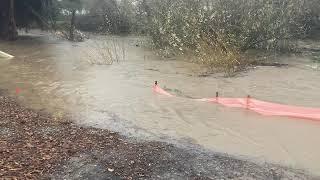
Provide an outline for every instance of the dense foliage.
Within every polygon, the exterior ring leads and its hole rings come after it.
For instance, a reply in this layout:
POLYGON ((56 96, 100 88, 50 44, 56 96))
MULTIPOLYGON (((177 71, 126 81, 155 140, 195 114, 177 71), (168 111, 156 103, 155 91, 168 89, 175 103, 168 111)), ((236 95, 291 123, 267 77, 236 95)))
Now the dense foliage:
POLYGON ((166 54, 183 54, 188 53, 193 55, 194 59, 214 67, 221 67, 233 71, 246 63, 242 58, 240 53, 250 49, 280 50, 282 48, 290 48, 289 43, 291 39, 304 37, 312 30, 319 19, 319 0, 258 0, 209 0, 205 1, 183 0, 165 0, 161 1, 149 0, 146 5, 151 9, 151 17, 148 22, 152 39, 155 46, 166 54))
POLYGON ((217 1, 212 1, 208 4, 201 3, 201 1, 185 0, 178 0, 172 1, 168 0, 165 2, 156 2, 151 3, 153 16, 150 22, 152 25, 151 34, 156 46, 161 47, 169 46, 170 48, 181 49, 194 49, 198 47, 200 42, 204 40, 216 44, 220 38, 226 43, 242 50, 253 48, 267 48, 265 49, 276 48, 280 40, 288 39, 292 37, 303 36, 310 30, 311 20, 311 12, 305 1, 297 0, 285 0, 281 1, 269 0, 241 0, 235 1, 231 0, 217 1))

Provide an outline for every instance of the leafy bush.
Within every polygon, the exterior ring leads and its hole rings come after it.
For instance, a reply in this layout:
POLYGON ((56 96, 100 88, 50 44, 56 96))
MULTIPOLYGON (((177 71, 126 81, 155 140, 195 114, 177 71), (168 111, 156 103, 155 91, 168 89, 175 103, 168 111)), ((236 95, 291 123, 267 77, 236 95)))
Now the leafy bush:
POLYGON ((310 29, 310 23, 312 20, 311 9, 306 5, 307 0, 248 0, 223 0, 214 0, 203 3, 203 1, 185 0, 164 0, 162 1, 150 0, 148 4, 152 12, 149 20, 150 32, 151 37, 155 46, 163 51, 173 55, 193 52, 197 59, 201 62, 208 61, 208 64, 233 70, 238 66, 246 61, 240 61, 239 52, 243 52, 249 49, 256 48, 268 50, 278 50, 281 44, 288 44, 281 41, 288 41, 294 37, 303 37, 310 29))

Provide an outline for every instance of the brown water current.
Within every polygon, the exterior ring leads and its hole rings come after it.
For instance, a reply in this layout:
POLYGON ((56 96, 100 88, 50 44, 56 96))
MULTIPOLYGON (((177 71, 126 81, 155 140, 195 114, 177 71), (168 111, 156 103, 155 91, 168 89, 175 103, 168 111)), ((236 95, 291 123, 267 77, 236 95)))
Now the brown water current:
POLYGON ((320 72, 316 63, 312 62, 308 57, 290 55, 283 57, 278 57, 281 62, 289 63, 289 67, 259 67, 229 78, 218 75, 200 77, 201 67, 183 60, 165 60, 160 58, 140 45, 141 37, 94 37, 82 43, 74 43, 58 40, 45 33, 35 32, 22 37, 18 42, 0 42, 0 50, 7 52, 16 57, 10 60, 0 58, 0 89, 7 89, 12 96, 17 96, 21 102, 35 109, 45 109, 58 116, 66 112, 72 113, 79 124, 111 129, 119 132, 125 135, 150 139, 182 139, 202 146, 207 149, 259 162, 270 162, 306 170, 313 174, 320 175, 320 122, 280 117, 265 117, 245 110, 225 108, 218 105, 194 101, 187 97, 213 97, 218 90, 221 96, 232 97, 243 97, 249 94, 257 99, 279 103, 311 107, 320 107, 320 72), (182 98, 169 98, 154 94, 150 89, 155 80, 159 81, 160 85, 172 93, 176 94, 182 98), (102 57, 106 58, 106 54, 111 56, 117 61, 110 65, 96 65, 103 63, 102 57), (96 47, 104 48, 109 47, 110 53, 102 53, 96 47), (19 95, 15 93, 16 88, 22 89, 19 95))

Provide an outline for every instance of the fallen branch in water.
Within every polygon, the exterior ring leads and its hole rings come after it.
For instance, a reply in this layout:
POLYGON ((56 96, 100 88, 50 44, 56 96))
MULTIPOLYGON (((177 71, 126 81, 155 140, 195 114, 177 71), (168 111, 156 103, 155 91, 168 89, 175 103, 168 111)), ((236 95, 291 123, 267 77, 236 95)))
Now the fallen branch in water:
POLYGON ((15 57, 2 51, 0 51, 0 57, 9 58, 13 58, 15 57))

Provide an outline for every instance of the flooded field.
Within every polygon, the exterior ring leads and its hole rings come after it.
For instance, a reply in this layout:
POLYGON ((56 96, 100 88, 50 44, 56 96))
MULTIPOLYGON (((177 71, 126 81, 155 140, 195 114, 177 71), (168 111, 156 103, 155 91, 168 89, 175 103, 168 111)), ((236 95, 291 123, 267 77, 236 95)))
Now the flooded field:
MULTIPOLYGON (((83 43, 72 43, 56 39, 48 35, 37 32, 24 37, 16 42, 0 42, 0 49, 15 56, 12 60, 0 59, 0 89, 7 89, 12 96, 17 96, 21 102, 35 109, 50 111, 58 117, 66 113, 71 113, 79 124, 114 130, 128 136, 149 139, 168 141, 176 140, 200 145, 207 149, 259 162, 270 162, 306 170, 314 174, 320 175, 320 146, 319 142, 320 132, 320 122, 316 122, 297 119, 277 117, 264 117, 252 112, 236 109, 231 109, 212 104, 192 101, 189 97, 213 97, 218 90, 222 96, 231 97, 243 97, 249 95, 261 100, 293 105, 312 107, 320 107, 320 72, 316 63, 312 61, 312 57, 288 55, 283 57, 278 57, 280 62, 289 63, 289 67, 259 67, 240 74, 235 77, 226 78, 220 75, 198 76, 202 73, 201 67, 183 60, 164 60, 155 55, 149 50, 140 45, 141 38, 135 37, 94 37, 83 43), (96 43, 101 41, 113 42, 109 46, 113 55, 118 60, 112 65, 96 65, 92 62, 101 62, 98 52, 92 57, 96 43), (156 79, 160 85, 172 93, 179 95, 182 98, 168 98, 157 95, 152 92, 151 87, 156 79), (18 87, 20 93, 16 93, 18 87)), ((320 48, 320 44, 313 44, 313 48, 320 48)))

